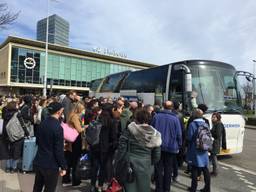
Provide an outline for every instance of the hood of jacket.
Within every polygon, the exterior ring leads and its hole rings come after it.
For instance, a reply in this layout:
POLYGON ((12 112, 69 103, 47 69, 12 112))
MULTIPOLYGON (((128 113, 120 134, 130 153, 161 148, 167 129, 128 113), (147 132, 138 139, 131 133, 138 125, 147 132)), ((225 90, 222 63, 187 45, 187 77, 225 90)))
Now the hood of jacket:
POLYGON ((162 143, 161 136, 160 132, 159 132, 154 128, 151 126, 147 124, 137 124, 134 122, 133 122, 128 125, 128 129, 133 136, 134 134, 134 136, 138 142, 145 146, 149 148, 159 147, 162 143))
POLYGON ((130 108, 125 108, 122 112, 120 116, 124 118, 125 117, 130 118, 132 116, 132 112, 128 109, 130 108))

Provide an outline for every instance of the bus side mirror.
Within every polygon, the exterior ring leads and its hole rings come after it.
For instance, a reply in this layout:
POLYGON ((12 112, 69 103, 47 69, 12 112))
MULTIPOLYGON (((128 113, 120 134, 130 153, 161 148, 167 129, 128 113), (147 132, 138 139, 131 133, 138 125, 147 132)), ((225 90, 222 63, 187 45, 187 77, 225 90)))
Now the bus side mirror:
POLYGON ((188 92, 192 92, 192 78, 191 73, 186 73, 185 76, 185 91, 188 92))

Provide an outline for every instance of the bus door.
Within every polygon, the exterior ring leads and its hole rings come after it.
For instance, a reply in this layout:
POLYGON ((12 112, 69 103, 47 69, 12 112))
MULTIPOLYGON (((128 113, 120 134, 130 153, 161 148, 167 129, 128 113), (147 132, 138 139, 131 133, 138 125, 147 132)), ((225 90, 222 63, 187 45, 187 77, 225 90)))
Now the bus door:
POLYGON ((183 73, 185 73, 181 70, 176 70, 174 66, 173 65, 171 72, 170 78, 169 99, 172 100, 178 101, 182 103, 182 105, 183 109, 184 109, 184 105, 186 109, 186 105, 182 102, 183 100, 184 95, 183 90, 183 84, 184 82, 183 77, 183 73))

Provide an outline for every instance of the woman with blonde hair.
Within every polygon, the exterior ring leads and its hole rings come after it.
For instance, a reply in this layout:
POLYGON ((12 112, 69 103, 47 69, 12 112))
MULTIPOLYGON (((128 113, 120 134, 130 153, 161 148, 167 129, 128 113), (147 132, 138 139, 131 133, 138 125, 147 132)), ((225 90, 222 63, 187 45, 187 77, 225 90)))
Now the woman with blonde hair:
POLYGON ((82 143, 81 134, 84 130, 83 126, 82 128, 82 123, 81 116, 85 109, 84 104, 81 102, 76 102, 73 107, 68 117, 67 122, 68 125, 73 128, 76 129, 79 134, 75 141, 72 143, 67 143, 65 147, 65 156, 68 163, 69 168, 68 168, 66 176, 63 179, 63 183, 69 183, 70 181, 70 167, 72 167, 72 186, 75 186, 80 185, 81 182, 79 178, 76 177, 76 167, 82 152, 82 143))

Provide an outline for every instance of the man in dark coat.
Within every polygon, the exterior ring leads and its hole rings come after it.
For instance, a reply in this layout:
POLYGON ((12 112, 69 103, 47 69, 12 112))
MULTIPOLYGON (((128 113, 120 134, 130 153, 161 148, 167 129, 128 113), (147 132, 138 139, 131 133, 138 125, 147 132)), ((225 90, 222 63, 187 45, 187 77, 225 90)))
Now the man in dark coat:
POLYGON ((173 170, 173 162, 180 149, 182 145, 182 140, 181 125, 178 117, 173 113, 171 111, 173 108, 173 102, 167 100, 164 104, 164 110, 156 114, 153 118, 152 122, 152 126, 156 128, 161 134, 162 139, 161 152, 161 158, 159 162, 156 164, 155 172, 156 170, 156 192, 163 192, 170 191, 171 182, 171 178, 173 170))
POLYGON ((49 111, 51 115, 47 119, 42 122, 38 131, 38 135, 37 139, 38 149, 34 162, 35 172, 36 173, 34 187, 32 192, 41 192, 44 186, 44 190, 48 192, 54 192, 57 184, 58 179, 58 175, 63 176, 66 174, 66 164, 64 156, 64 151, 63 149, 64 145, 63 130, 60 124, 59 118, 60 118, 64 110, 62 105, 57 102, 52 102, 48 107, 49 111))

